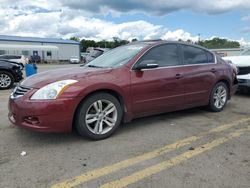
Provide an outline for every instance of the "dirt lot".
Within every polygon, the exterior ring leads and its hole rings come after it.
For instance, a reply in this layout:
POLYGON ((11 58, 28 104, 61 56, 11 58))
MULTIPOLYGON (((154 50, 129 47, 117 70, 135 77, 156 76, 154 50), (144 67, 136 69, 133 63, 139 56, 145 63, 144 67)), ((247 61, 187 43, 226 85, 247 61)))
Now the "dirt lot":
MULTIPOLYGON (((249 188, 250 178, 250 95, 238 94, 233 97, 223 112, 219 113, 212 113, 203 108, 199 108, 138 119, 122 126, 113 137, 102 141, 90 141, 75 134, 45 134, 27 131, 10 124, 7 117, 7 102, 11 90, 0 91, 0 188, 24 187, 22 188, 32 187, 127 187, 183 187, 187 188, 206 187, 218 187, 225 188, 232 187, 249 188), (19 154, 23 151, 27 151, 26 157, 19 154)), ((77 65, 45 65, 38 67, 39 72, 60 67, 79 66, 77 65)))

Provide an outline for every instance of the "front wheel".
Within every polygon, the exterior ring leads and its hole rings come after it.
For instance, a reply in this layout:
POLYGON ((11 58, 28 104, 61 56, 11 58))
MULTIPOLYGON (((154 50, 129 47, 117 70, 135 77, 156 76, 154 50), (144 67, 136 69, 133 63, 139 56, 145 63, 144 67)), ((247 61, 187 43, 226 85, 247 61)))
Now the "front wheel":
POLYGON ((81 135, 86 136, 91 139, 95 140, 99 140, 104 139, 112 135, 119 125, 120 125, 122 117, 122 109, 120 104, 118 100, 114 96, 107 93, 98 93, 89 97, 80 105, 76 115, 76 122, 75 120, 77 132, 81 135))
POLYGON ((209 106, 210 110, 215 111, 213 112, 218 112, 223 110, 226 105, 226 104, 228 100, 228 90, 229 90, 227 86, 224 82, 220 82, 216 84, 213 89, 210 97, 209 106))
POLYGON ((12 87, 14 83, 14 77, 8 72, 4 71, 0 71, 0 89, 8 89, 12 87))

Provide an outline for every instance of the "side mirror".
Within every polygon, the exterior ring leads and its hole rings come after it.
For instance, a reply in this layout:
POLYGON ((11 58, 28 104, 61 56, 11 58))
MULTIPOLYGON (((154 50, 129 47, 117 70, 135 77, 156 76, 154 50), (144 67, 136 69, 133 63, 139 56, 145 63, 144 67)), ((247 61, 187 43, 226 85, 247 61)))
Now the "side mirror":
POLYGON ((146 60, 141 62, 133 69, 136 70, 140 70, 138 71, 145 69, 153 69, 159 67, 159 64, 158 66, 157 61, 153 60, 146 60))

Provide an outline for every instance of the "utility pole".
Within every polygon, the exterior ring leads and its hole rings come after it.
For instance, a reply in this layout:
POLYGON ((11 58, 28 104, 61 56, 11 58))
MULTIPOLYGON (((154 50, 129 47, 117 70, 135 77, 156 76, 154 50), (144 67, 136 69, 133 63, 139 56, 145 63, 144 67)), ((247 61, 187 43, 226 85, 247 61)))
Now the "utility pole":
POLYGON ((198 44, 200 44, 200 39, 201 33, 198 33, 198 44))

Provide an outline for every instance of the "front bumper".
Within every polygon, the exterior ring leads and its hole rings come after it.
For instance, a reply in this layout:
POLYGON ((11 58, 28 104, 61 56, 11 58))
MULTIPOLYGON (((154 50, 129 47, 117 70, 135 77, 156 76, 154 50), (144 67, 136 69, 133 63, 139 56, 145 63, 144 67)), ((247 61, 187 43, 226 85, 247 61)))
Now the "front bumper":
POLYGON ((250 80, 248 79, 238 79, 239 83, 238 82, 239 86, 240 87, 245 87, 250 88, 250 80))
POLYGON ((14 124, 21 127, 32 130, 40 132, 70 132, 72 129, 73 120, 75 111, 81 99, 75 98, 70 98, 54 100, 42 100, 36 101, 34 100, 24 99, 24 96, 19 98, 13 99, 9 98, 9 112, 8 116, 10 121, 14 124))
POLYGON ((247 75, 239 75, 237 76, 238 80, 239 89, 240 88, 250 88, 250 74, 245 74, 247 75))
POLYGON ((17 71, 13 71, 14 77, 15 82, 18 82, 22 80, 23 78, 23 74, 21 70, 19 69, 15 70, 17 71))

